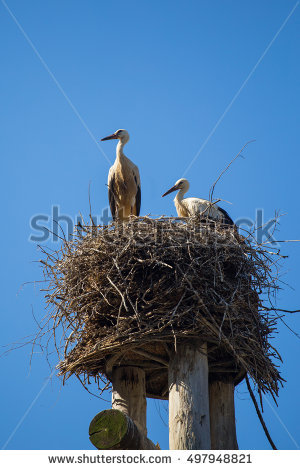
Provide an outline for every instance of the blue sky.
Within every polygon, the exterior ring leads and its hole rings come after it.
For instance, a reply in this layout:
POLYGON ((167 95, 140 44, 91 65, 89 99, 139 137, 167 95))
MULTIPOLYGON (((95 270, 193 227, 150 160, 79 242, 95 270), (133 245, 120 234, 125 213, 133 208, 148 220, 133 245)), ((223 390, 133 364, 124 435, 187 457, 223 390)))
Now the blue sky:
MULTIPOLYGON (((257 209, 263 209, 265 222, 279 209, 283 214, 278 235, 279 240, 300 238, 299 209, 297 195, 299 180, 299 37, 300 9, 295 0, 251 1, 247 0, 143 1, 114 2, 71 0, 32 1, 0 0, 1 70, 1 86, 0 143, 2 175, 2 268, 1 272, 2 302, 1 349, 35 332, 37 328, 31 312, 40 320, 44 314, 44 299, 39 284, 22 284, 43 279, 38 260, 42 255, 31 240, 30 219, 39 213, 49 218, 48 229, 53 205, 59 206, 60 213, 73 218, 80 212, 88 216, 88 188, 90 182, 93 213, 100 215, 108 205, 106 183, 109 161, 114 162, 115 141, 99 143, 100 138, 120 128, 126 128, 132 137, 124 152, 140 167, 142 183, 142 214, 175 215, 172 199, 160 197, 183 174, 191 183, 190 195, 207 198, 209 189, 222 170, 248 140, 255 139, 218 183, 214 195, 232 203, 223 202, 223 206, 235 220, 246 217, 255 220, 257 209)), ((36 353, 30 366, 30 346, 1 357, 1 445, 9 449, 90 449, 88 426, 93 416, 110 405, 88 394, 76 379, 70 379, 65 386, 54 376, 48 381, 51 372, 43 354, 36 353)), ((282 373, 287 382, 281 391, 276 409, 269 398, 265 403, 265 421, 278 448, 295 449, 300 447, 298 362, 300 342, 284 325, 279 324, 279 335, 272 341, 283 357, 282 373)), ((243 449, 264 449, 269 447, 243 383, 236 391, 236 415, 239 446, 243 449)), ((290 256, 282 265, 283 288, 278 295, 279 308, 299 309, 299 244, 282 243, 282 253, 290 256)), ((167 404, 148 400, 148 437, 168 449, 167 404)), ((299 313, 286 318, 291 328, 300 332, 299 313)), ((60 243, 47 240, 46 245, 56 248, 60 243)))

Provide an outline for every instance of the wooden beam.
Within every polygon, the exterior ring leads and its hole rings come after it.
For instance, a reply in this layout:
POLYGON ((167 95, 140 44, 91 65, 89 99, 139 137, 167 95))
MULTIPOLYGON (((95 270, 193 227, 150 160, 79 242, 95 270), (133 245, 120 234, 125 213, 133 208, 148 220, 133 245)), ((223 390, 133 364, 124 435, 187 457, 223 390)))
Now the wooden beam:
POLYGON ((199 450, 211 448, 210 437, 209 401, 208 380, 207 343, 191 341, 188 343, 177 344, 177 349, 170 361, 169 368, 169 448, 173 450, 199 450))
POLYGON ((157 450, 158 448, 151 441, 141 434, 137 427, 134 423, 132 419, 121 411, 116 409, 109 409, 101 412, 94 417, 90 424, 89 431, 89 437, 92 444, 99 450, 157 450))
POLYGON ((140 355, 149 359, 151 359, 159 363, 164 365, 164 366, 168 367, 168 361, 167 361, 163 358, 160 357, 160 356, 150 353, 139 348, 136 348, 131 351, 134 352, 135 352, 140 355))
POLYGON ((234 398, 234 386, 233 381, 214 381, 209 384, 210 419, 211 439, 211 449, 220 450, 233 450, 238 449, 236 434, 236 432, 234 398))

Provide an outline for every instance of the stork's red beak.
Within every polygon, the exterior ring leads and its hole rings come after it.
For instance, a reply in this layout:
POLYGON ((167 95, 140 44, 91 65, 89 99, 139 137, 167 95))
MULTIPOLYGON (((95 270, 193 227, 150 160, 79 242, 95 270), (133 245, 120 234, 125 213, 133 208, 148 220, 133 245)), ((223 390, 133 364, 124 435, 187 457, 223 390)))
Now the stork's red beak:
POLYGON ((163 197, 171 193, 172 192, 176 191, 178 189, 176 185, 175 185, 166 192, 161 196, 163 197))
POLYGON ((115 133, 113 134, 112 134, 108 136, 101 139, 101 141, 116 139, 118 139, 118 138, 115 133))

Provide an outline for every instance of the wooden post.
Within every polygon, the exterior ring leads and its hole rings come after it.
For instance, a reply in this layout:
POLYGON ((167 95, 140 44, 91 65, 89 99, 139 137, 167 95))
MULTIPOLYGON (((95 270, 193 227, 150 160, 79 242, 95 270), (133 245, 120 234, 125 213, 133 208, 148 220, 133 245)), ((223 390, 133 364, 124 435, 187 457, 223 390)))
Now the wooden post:
POLYGON ((147 438, 146 417, 146 410, 147 406, 146 397, 145 372, 143 369, 131 366, 115 367, 112 374, 112 409, 121 411, 126 415, 130 417, 136 426, 141 435, 141 449, 146 449, 155 448, 154 444, 147 438))
POLYGON ((209 401, 208 378, 207 343, 192 342, 179 344, 178 343, 176 352, 170 361, 169 368, 169 448, 173 450, 199 450, 211 448, 210 437, 209 401))
POLYGON ((147 438, 146 419, 146 402, 145 371, 137 367, 125 366, 116 368, 112 371, 112 409, 103 411, 97 414, 90 423, 89 432, 90 440, 95 447, 101 450, 159 450, 159 444, 155 445, 152 441, 147 438))
POLYGON ((141 433, 147 436, 146 419, 146 409, 147 405, 146 400, 145 377, 145 373, 143 369, 137 367, 127 366, 122 367, 117 367, 113 369, 112 380, 112 409, 120 410, 131 418, 141 433))
POLYGON ((116 409, 111 409, 100 412, 96 415, 91 422, 89 428, 89 436, 90 440, 95 447, 100 450, 158 450, 159 447, 157 447, 139 431, 132 419, 121 411, 116 409))
POLYGON ((220 450, 233 450, 238 449, 236 434, 235 416, 234 397, 234 385, 232 381, 227 382, 223 381, 212 381, 209 386, 210 418, 211 440, 211 449, 220 450))

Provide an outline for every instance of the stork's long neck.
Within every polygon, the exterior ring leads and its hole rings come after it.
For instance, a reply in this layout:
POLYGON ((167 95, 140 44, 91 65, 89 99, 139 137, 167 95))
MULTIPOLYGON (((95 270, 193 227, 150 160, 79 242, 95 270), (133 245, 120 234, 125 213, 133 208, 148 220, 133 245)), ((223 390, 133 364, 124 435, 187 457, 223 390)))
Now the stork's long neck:
POLYGON ((123 152, 124 145, 127 143, 120 140, 119 141, 116 148, 116 158, 119 160, 123 160, 121 159, 125 156, 123 152))
POLYGON ((184 195, 184 194, 188 191, 187 190, 183 189, 183 188, 179 190, 176 195, 174 200, 175 200, 179 203, 181 203, 183 199, 184 195))

